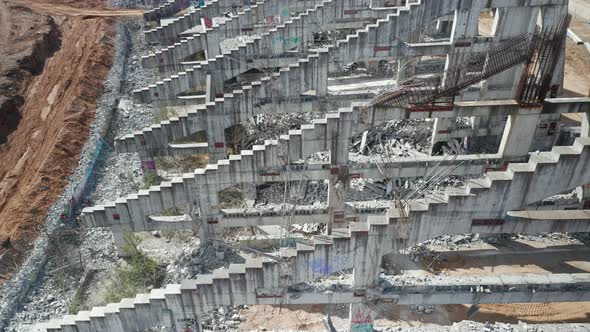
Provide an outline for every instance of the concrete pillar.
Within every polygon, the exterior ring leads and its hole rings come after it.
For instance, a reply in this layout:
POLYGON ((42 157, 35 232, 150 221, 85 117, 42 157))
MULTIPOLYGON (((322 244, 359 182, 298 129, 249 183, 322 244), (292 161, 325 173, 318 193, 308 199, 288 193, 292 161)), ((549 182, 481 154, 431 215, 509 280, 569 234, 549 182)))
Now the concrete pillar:
POLYGON ((329 236, 332 232, 332 228, 347 228, 345 210, 345 202, 346 196, 349 186, 348 176, 339 177, 337 173, 333 175, 330 175, 328 189, 328 206, 329 220, 326 229, 329 236))
POLYGON ((381 269, 382 250, 384 246, 388 245, 392 242, 391 235, 386 230, 388 226, 387 224, 373 226, 369 224, 368 231, 355 231, 351 227, 351 238, 355 249, 353 252, 353 275, 352 286, 355 296, 365 296, 366 302, 360 303, 351 303, 349 315, 350 321, 350 331, 358 331, 363 332, 372 330, 377 313, 367 304, 370 300, 365 293, 367 288, 374 287, 378 282, 381 269))
POLYGON ((257 194, 257 188, 255 184, 253 183, 241 183, 241 188, 243 196, 246 206, 251 207, 253 207, 256 200, 257 194))
POLYGON ((498 152, 503 157, 522 157, 526 156, 533 141, 535 133, 542 109, 543 108, 520 108, 510 115, 508 117, 498 152))
MULTIPOLYGON (((568 14, 568 6, 566 5, 561 6, 557 5, 555 6, 546 6, 541 8, 541 23, 543 27, 553 27, 560 23, 560 21, 564 16, 568 14)), ((564 42, 561 49, 559 58, 552 78, 551 85, 558 85, 559 87, 557 91, 558 94, 561 94, 563 90, 564 78, 565 55, 565 51, 566 43, 564 42)))
MULTIPOLYGON (((494 41, 503 40, 525 32, 531 33, 535 30, 539 13, 539 7, 526 6, 528 7, 517 7, 503 8, 499 9, 496 17, 497 25, 495 22, 496 33, 494 37, 494 41)), ((522 76, 522 72, 525 64, 521 64, 504 71, 486 80, 480 98, 491 99, 507 99, 514 98, 514 94, 522 76)))
POLYGON ((206 82, 205 93, 206 103, 209 103, 215 100, 214 90, 212 86, 212 78, 210 74, 208 74, 206 78, 206 82))
POLYGON ((459 39, 473 38, 477 34, 478 30, 478 22, 479 18, 480 10, 478 6, 473 6, 472 8, 455 10, 453 26, 451 32, 451 42, 454 42, 459 39))
POLYGON ((225 131, 223 115, 221 112, 221 103, 207 103, 207 138, 209 154, 209 164, 214 163, 226 157, 226 148, 225 131))
POLYGON ((396 61, 398 62, 397 75, 397 79, 398 83, 410 77, 415 76, 416 70, 416 61, 408 62, 409 58, 400 58, 396 61))
POLYGON ((110 227, 113 234, 114 243, 119 257, 125 257, 129 256, 127 251, 125 249, 127 244, 125 240, 125 233, 126 233, 120 225, 114 225, 110 227))
POLYGON ((580 137, 589 137, 590 135, 590 114, 588 113, 580 113, 581 115, 581 126, 580 137))
POLYGON ((219 59, 215 62, 209 64, 211 73, 207 73, 206 81, 207 87, 206 85, 207 94, 210 95, 212 100, 218 97, 222 97, 224 93, 224 81, 223 77, 224 77, 223 73, 224 69, 221 63, 222 60, 219 59))

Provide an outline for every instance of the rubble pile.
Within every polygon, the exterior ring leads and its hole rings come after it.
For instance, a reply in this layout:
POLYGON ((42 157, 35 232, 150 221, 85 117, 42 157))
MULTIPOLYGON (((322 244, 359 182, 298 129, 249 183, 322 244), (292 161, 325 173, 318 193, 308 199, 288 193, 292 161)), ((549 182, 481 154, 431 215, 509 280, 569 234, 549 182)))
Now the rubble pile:
POLYGON ((244 258, 242 257, 233 249, 222 246, 215 247, 212 243, 204 244, 197 247, 186 247, 166 268, 165 284, 172 283, 178 283, 184 279, 194 278, 199 274, 211 273, 215 269, 223 267, 227 267, 232 263, 238 263, 240 264, 245 262, 244 258))
POLYGON ((416 263, 423 261, 429 261, 435 258, 435 255, 429 247, 422 243, 417 245, 410 247, 408 254, 410 260, 416 263))
POLYGON ((443 247, 447 248, 451 250, 455 250, 462 247, 466 247, 468 248, 476 242, 481 242, 478 234, 456 234, 452 235, 445 235, 432 239, 426 241, 414 247, 432 246, 443 247))
POLYGON ((250 148, 252 144, 264 144, 264 140, 274 140, 278 139, 280 135, 284 135, 288 130, 297 129, 303 124, 310 123, 315 119, 323 118, 323 113, 319 112, 315 112, 313 113, 293 113, 271 114, 261 114, 251 118, 249 120, 242 123, 245 130, 246 137, 242 139, 243 141, 252 142, 248 145, 241 146, 244 149, 250 148))
POLYGON ((316 292, 336 291, 340 291, 352 288, 352 270, 343 270, 343 271, 333 274, 312 280, 289 286, 288 289, 291 298, 295 297, 293 293, 316 292))
POLYGON ((242 320, 246 320, 244 316, 240 314, 241 310, 249 308, 247 305, 240 305, 236 306, 221 307, 217 309, 211 310, 208 314, 203 317, 202 322, 202 327, 204 331, 239 331, 239 326, 242 320))
POLYGON ((285 183, 274 183, 258 187, 255 207, 261 207, 268 206, 272 207, 273 204, 281 204, 287 202, 296 203, 299 205, 309 205, 326 204, 328 191, 328 180, 322 181, 303 181, 300 183, 297 181, 290 182, 291 190, 287 192, 287 197, 285 200, 285 183))
POLYGON ((394 157, 405 157, 426 155, 429 152, 433 127, 433 123, 430 119, 422 120, 408 119, 410 120, 393 120, 379 126, 374 127, 352 139, 351 151, 359 157, 360 161, 366 159, 359 156, 371 156, 376 157, 375 161, 384 161, 385 156, 394 157))
POLYGON ((590 233, 549 233, 529 234, 525 234, 517 233, 515 234, 494 234, 485 236, 484 241, 491 244, 500 244, 509 241, 522 240, 540 242, 547 242, 564 241, 570 244, 582 244, 587 243, 590 239, 590 233))
POLYGON ((434 312, 435 308, 435 306, 431 305, 411 305, 410 308, 411 310, 416 312, 419 314, 430 314, 434 312))
POLYGON ((364 179, 351 179, 350 184, 350 189, 347 193, 347 201, 367 201, 380 199, 384 199, 384 194, 386 190, 383 190, 382 181, 372 181, 369 179, 364 179), (377 190, 373 187, 368 187, 365 183, 369 182, 375 186, 379 186, 377 187, 382 190, 377 190))

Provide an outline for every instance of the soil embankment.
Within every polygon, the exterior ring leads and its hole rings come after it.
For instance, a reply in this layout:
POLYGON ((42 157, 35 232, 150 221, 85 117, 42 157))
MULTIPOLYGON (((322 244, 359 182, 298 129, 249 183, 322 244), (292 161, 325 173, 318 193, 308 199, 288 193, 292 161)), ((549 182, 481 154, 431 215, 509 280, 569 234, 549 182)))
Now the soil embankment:
POLYGON ((0 144, 5 143, 9 134, 15 130, 21 118, 19 110, 23 104, 26 89, 34 76, 41 73, 46 59, 52 56, 55 51, 59 49, 61 41, 61 33, 55 21, 49 16, 33 12, 25 7, 11 5, 7 2, 0 0, 0 47, 2 56, 0 58, 0 144))
POLYGON ((18 1, 0 0, 0 70, 0 102, 5 95, 0 122, 0 135, 3 131, 8 138, 0 147, 0 282, 9 276, 39 233, 43 221, 48 210, 63 192, 67 179, 78 163, 79 155, 89 133, 89 127, 93 120, 97 99, 102 93, 103 82, 110 69, 114 56, 115 19, 110 16, 138 15, 138 11, 114 11, 106 9, 104 0, 52 0, 18 1))

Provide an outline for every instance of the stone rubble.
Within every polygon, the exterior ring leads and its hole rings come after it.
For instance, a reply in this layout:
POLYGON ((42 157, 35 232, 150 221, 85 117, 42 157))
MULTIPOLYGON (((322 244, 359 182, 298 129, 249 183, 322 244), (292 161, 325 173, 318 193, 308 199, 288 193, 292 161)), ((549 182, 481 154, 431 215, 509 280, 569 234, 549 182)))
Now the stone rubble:
POLYGON ((393 120, 379 126, 371 128, 366 135, 366 139, 363 140, 363 132, 353 138, 351 148, 351 157, 354 162, 388 162, 387 158, 418 156, 422 156, 429 153, 433 125, 433 121, 429 119, 421 120, 410 119, 408 120, 393 120))
POLYGON ((232 263, 244 263, 245 259, 238 254, 236 250, 222 246, 216 247, 209 243, 205 245, 195 246, 187 246, 166 268, 166 274, 164 284, 173 283, 178 283, 184 279, 194 278, 199 274, 211 273, 215 269, 223 267, 227 267, 232 263), (217 259, 216 253, 223 252, 223 259, 217 259))

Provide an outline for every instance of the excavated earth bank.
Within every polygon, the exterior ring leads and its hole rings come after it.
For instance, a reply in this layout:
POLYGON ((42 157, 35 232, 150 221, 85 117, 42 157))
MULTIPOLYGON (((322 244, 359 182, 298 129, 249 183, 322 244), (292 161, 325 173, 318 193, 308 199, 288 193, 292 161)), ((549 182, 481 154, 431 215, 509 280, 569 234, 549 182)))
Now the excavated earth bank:
MULTIPOLYGON (((0 115, 0 138, 8 136, 0 149, 0 283, 13 273, 41 230, 40 226, 49 208, 63 192, 68 177, 78 163, 79 155, 88 135, 89 127, 93 120, 96 101, 103 91, 102 84, 111 67, 114 50, 115 20, 107 17, 49 15, 23 4, 1 0, 0 5, 0 60, 0 100, 2 104, 0 115)), ((77 2, 79 7, 96 5, 102 1, 77 2)), ((51 4, 68 4, 68 0, 53 0, 51 4)))

